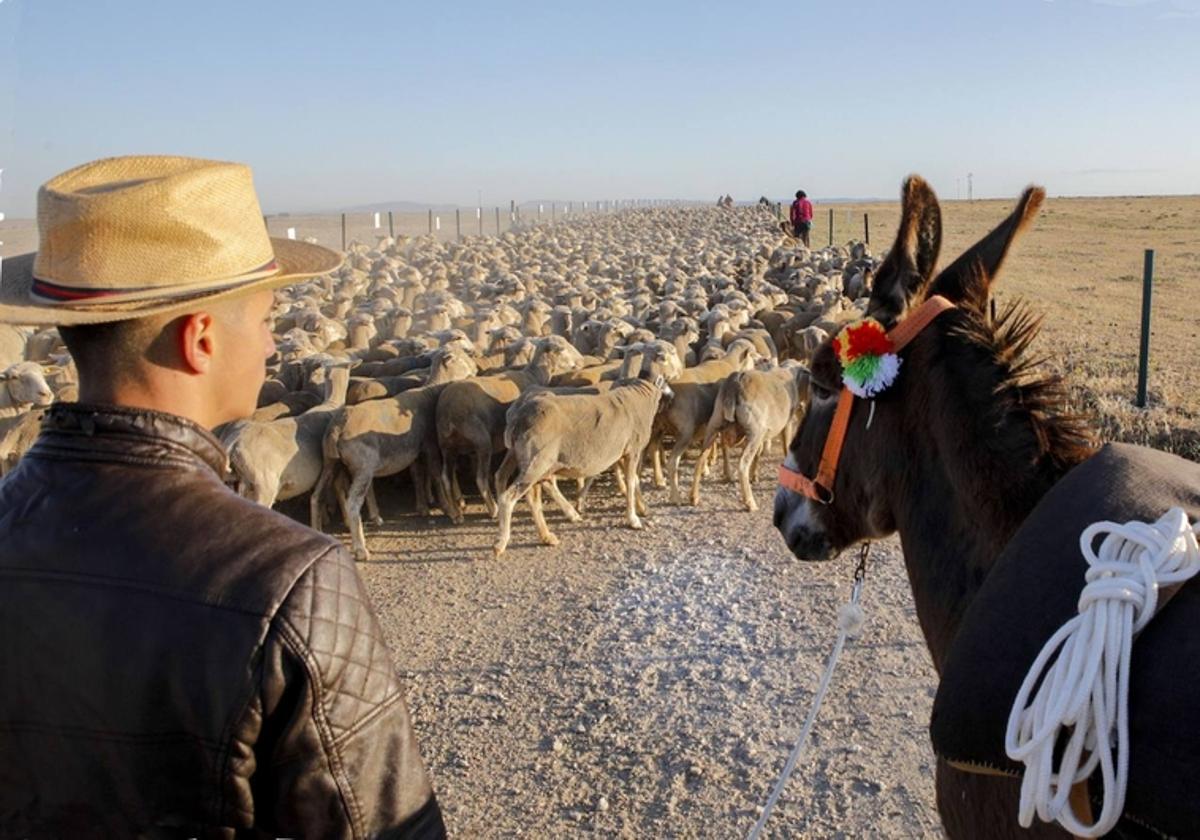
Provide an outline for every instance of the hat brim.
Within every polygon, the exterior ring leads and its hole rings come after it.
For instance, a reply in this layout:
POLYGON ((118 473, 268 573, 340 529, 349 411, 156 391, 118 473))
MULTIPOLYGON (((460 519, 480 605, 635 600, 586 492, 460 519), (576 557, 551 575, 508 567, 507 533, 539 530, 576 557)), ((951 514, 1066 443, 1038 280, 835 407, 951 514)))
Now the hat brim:
POLYGON ((38 302, 31 294, 35 253, 6 257, 0 263, 0 323, 28 326, 69 326, 131 320, 154 315, 181 314, 212 303, 244 295, 256 291, 287 286, 337 269, 345 258, 340 253, 306 242, 272 237, 271 241, 279 273, 215 291, 190 292, 186 287, 164 290, 164 297, 117 306, 106 306, 100 302, 83 305, 50 305, 38 302))

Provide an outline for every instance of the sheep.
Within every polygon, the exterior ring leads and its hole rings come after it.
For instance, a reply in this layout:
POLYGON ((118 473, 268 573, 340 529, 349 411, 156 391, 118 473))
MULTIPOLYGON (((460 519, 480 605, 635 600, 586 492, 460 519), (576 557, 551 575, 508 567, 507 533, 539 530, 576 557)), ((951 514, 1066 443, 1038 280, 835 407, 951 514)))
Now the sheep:
MULTIPOLYGON (((538 393, 514 405, 509 412, 504 437, 507 454, 517 469, 516 481, 500 490, 498 502, 499 533, 493 549, 496 557, 502 556, 510 539, 512 511, 517 501, 544 480, 556 476, 588 478, 601 474, 620 462, 626 477, 627 520, 632 529, 644 527, 635 507, 640 464, 651 433, 651 425, 661 399, 671 393, 661 375, 652 382, 638 379, 622 381, 604 394, 572 394, 538 393), (596 435, 596 429, 604 429, 604 434, 596 435)), ((542 514, 540 491, 530 498, 534 521, 543 543, 557 546, 558 538, 550 532, 542 514)))
MULTIPOLYGON (((673 398, 658 420, 651 444, 652 460, 656 466, 662 462, 659 452, 664 434, 669 433, 674 436, 674 444, 668 457, 667 470, 669 476, 670 496, 672 504, 680 504, 678 477, 679 462, 684 452, 706 427, 722 379, 734 372, 752 367, 758 356, 751 343, 744 340, 737 340, 730 345, 725 356, 685 370, 672 384, 673 398)), ((668 484, 657 468, 654 476, 656 487, 668 484)))
POLYGON ((46 371, 37 362, 19 362, 11 365, 0 374, 0 419, 17 417, 32 408, 48 406, 54 400, 54 394, 46 379, 46 371))
POLYGON ((26 360, 26 349, 33 332, 31 328, 13 326, 6 324, 0 324, 0 368, 6 368, 19 362, 26 360))
MULTIPOLYGON (((374 478, 398 473, 411 468, 419 513, 428 514, 426 476, 441 471, 441 460, 434 425, 438 400, 448 382, 435 383, 403 392, 392 398, 373 400, 347 407, 336 415, 325 433, 321 446, 323 464, 310 501, 312 527, 321 530, 321 496, 339 464, 349 475, 349 488, 338 497, 350 532, 355 560, 369 561, 370 555, 365 542, 361 511, 364 500, 368 502, 372 519, 378 524, 381 520, 371 489, 374 478)), ((435 482, 443 510, 450 507, 440 484, 435 482)))
MULTIPOLYGON (((758 508, 751 489, 751 473, 757 473, 758 458, 772 437, 779 436, 782 455, 786 455, 789 433, 806 394, 809 374, 806 368, 790 362, 770 370, 735 371, 721 383, 703 441, 702 451, 708 451, 722 432, 731 427, 740 432, 746 440, 738 466, 741 495, 747 510, 754 512, 758 508)), ((699 487, 703 458, 697 460, 692 483, 691 501, 694 506, 699 503, 699 487)))
POLYGON ((35 442, 39 433, 42 419, 45 415, 45 409, 34 409, 10 418, 0 419, 0 477, 14 468, 22 456, 35 442))
POLYGON ((806 364, 811 361, 817 350, 827 341, 829 336, 827 332, 818 326, 810 326, 789 335, 789 346, 791 358, 806 364))
POLYGON ((349 366, 342 364, 333 367, 328 373, 326 395, 322 403, 297 417, 289 417, 266 422, 251 420, 236 421, 221 428, 218 435, 227 450, 237 489, 240 494, 267 507, 273 506, 277 500, 286 500, 310 491, 316 483, 321 471, 321 441, 333 413, 343 405, 349 380, 349 366))
POLYGON ((495 516, 497 509, 489 478, 493 453, 503 450, 504 415, 509 405, 526 389, 534 384, 547 385, 557 373, 574 368, 578 363, 578 355, 566 340, 558 336, 549 336, 541 339, 534 356, 524 368, 485 376, 473 377, 453 384, 441 392, 437 404, 437 433, 442 462, 441 481, 443 496, 451 502, 446 514, 458 525, 464 517, 454 466, 458 454, 469 454, 474 458, 476 486, 490 515, 495 516))

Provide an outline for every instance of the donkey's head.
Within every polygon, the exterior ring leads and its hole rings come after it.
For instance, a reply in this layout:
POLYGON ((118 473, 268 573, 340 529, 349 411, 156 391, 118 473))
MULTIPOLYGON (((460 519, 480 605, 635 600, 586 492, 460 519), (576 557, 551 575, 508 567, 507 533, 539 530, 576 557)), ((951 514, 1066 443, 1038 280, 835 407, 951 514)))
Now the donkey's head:
MULTIPOLYGON (((774 522, 797 557, 806 560, 826 560, 858 541, 883 537, 896 530, 900 507, 911 494, 923 492, 927 484, 922 478, 929 456, 951 458, 949 450, 971 447, 973 431, 963 428, 945 430, 942 399, 945 387, 969 391, 976 400, 988 401, 1004 372, 995 370, 997 350, 948 337, 972 323, 991 336, 994 328, 988 315, 989 288, 1015 236, 1036 213, 1045 195, 1040 188, 1027 188, 1011 216, 939 274, 934 274, 941 241, 941 215, 935 194, 921 178, 912 175, 903 185, 901 221, 895 243, 879 269, 870 296, 867 314, 890 332, 931 296, 941 296, 957 307, 939 315, 900 352, 901 366, 891 385, 873 397, 852 399, 840 457, 827 486, 810 485, 812 496, 781 487, 776 494, 774 522)), ((807 412, 786 456, 785 468, 815 480, 843 389, 843 369, 830 338, 817 351, 812 359, 807 412)), ((956 409, 965 401, 954 399, 956 409)))

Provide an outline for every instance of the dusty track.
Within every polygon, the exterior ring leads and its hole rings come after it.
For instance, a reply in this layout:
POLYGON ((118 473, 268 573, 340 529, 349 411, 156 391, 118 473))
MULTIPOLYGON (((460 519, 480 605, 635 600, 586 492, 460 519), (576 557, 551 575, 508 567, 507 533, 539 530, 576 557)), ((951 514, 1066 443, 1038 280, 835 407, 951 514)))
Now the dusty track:
MULTIPOLYGON (((406 513, 401 497, 384 498, 386 524, 368 537, 375 561, 360 566, 402 670, 423 750, 454 837, 598 835, 632 837, 737 837, 749 830, 798 732, 833 639, 836 608, 848 593, 853 562, 848 556, 825 566, 793 561, 770 522, 773 462, 765 464, 756 489, 762 509, 751 515, 737 506, 733 485, 707 479, 700 509, 666 506, 665 491, 650 491, 654 525, 641 535, 626 528, 612 487, 600 487, 586 521, 573 526, 554 511, 549 522, 564 542, 556 550, 538 545, 526 508, 518 507, 512 547, 499 562, 490 556, 496 525, 477 510, 463 527, 406 513)), ((861 640, 847 650, 819 720, 817 736, 771 822, 771 837, 936 836, 931 754, 924 732, 936 682, 918 629, 897 543, 889 540, 877 550, 863 601, 869 620, 861 640)))

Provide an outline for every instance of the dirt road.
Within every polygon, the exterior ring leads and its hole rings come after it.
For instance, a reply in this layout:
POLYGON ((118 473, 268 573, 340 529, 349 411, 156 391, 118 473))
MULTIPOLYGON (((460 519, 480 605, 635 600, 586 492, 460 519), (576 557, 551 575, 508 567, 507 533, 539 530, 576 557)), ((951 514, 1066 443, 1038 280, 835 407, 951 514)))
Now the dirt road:
MULTIPOLYGON (((551 527, 563 540, 558 549, 539 546, 525 507, 518 508, 512 546, 500 561, 490 555, 496 525, 477 510, 462 527, 404 512, 400 498, 384 499, 386 524, 370 537, 375 559, 361 567, 402 670, 420 739, 454 837, 530 836, 739 837, 750 829, 799 731, 836 633, 836 607, 849 595, 853 558, 818 566, 794 561, 769 521, 775 463, 765 463, 756 490, 762 509, 750 514, 738 506, 733 486, 710 476, 699 508, 668 506, 665 491, 651 490, 652 526, 640 534, 626 528, 621 503, 611 486, 597 488, 594 507, 580 525, 548 512, 551 527)), ((915 618, 897 543, 878 544, 865 591, 866 629, 845 652, 810 745, 768 827, 773 837, 938 836, 930 751, 925 732, 935 681, 915 618)))

